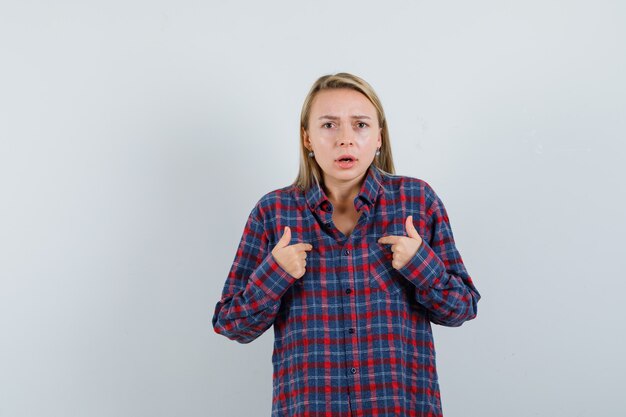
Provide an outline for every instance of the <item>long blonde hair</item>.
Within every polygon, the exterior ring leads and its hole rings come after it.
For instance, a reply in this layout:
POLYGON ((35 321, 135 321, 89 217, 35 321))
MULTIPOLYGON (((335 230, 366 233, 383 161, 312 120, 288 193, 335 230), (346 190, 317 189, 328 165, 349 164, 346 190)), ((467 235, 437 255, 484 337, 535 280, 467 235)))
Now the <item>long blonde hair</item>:
POLYGON ((304 134, 308 127, 308 122, 312 103, 317 93, 321 90, 347 88, 361 93, 366 96, 376 109, 379 126, 381 130, 381 141, 380 154, 374 160, 372 164, 381 171, 391 174, 395 174, 387 124, 382 104, 372 87, 364 80, 349 73, 344 72, 322 76, 314 83, 304 101, 301 113, 300 130, 300 163, 298 176, 293 184, 303 190, 308 190, 315 184, 321 184, 323 178, 321 168, 314 158, 308 158, 309 151, 304 145, 304 134))

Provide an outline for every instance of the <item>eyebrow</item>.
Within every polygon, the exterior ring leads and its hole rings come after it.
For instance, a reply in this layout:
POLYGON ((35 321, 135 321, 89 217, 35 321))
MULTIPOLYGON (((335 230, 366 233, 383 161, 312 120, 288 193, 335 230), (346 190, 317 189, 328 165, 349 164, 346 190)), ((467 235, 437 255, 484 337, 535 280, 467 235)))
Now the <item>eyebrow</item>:
MULTIPOLYGON (((319 116, 319 120, 324 119, 337 120, 341 119, 337 116, 328 115, 324 115, 320 117, 319 116)), ((354 115, 350 117, 353 119, 372 119, 368 116, 364 115, 354 115)))

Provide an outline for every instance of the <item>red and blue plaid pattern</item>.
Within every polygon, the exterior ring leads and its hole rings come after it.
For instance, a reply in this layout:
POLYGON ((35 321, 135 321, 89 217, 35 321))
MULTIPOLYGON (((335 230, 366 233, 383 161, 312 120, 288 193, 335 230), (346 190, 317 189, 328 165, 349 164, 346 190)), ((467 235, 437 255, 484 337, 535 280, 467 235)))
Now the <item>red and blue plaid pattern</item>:
POLYGON ((356 209, 363 212, 352 234, 347 238, 332 223, 332 207, 322 188, 315 186, 305 193, 292 186, 273 191, 261 198, 249 216, 220 300, 216 305, 213 321, 215 331, 241 343, 249 343, 274 324, 275 339, 273 356, 273 417, 442 416, 431 323, 457 327, 476 316, 479 295, 455 246, 452 232, 444 205, 431 187, 423 180, 386 174, 370 166, 359 194, 354 201, 356 209), (309 243, 314 247, 308 254, 305 275, 296 281, 274 261, 271 251, 282 235, 286 226, 291 227, 292 237, 290 244, 309 243), (413 215, 414 224, 423 241, 414 258, 400 270, 392 269, 390 245, 378 244, 377 239, 385 235, 406 235, 404 223, 408 215, 413 215))

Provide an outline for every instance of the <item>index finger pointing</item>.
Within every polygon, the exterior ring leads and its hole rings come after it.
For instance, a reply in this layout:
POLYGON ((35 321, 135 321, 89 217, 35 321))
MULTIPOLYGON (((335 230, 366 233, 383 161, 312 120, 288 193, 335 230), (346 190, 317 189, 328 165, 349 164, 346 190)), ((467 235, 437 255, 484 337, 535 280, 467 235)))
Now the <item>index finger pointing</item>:
POLYGON ((391 235, 387 236, 384 236, 378 239, 378 243, 385 244, 394 244, 398 242, 400 240, 401 236, 396 236, 391 235))
POLYGON ((293 247, 297 250, 307 251, 311 251, 313 248, 311 244, 305 243, 297 243, 299 244, 294 244, 293 247))

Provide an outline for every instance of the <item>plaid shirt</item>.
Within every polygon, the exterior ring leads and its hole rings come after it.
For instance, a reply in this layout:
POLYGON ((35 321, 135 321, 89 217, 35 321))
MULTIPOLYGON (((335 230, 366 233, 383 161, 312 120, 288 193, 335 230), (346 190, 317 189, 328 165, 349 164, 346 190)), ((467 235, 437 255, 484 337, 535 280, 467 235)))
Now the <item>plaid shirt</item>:
POLYGON ((356 210, 363 212, 349 238, 334 226, 332 219, 333 208, 321 187, 315 186, 304 193, 292 185, 269 193, 262 197, 249 216, 220 300, 216 305, 213 321, 215 331, 241 343, 249 343, 273 325, 274 329, 272 417, 442 416, 431 323, 455 327, 475 317, 480 297, 457 251, 444 204, 424 180, 384 174, 372 165, 354 202, 356 210), (289 244, 310 243, 314 249, 307 253, 306 274, 297 281, 275 262, 271 252, 286 227, 291 226, 292 238, 289 244), (414 224, 423 241, 414 257, 398 271, 391 267, 392 254, 390 245, 378 244, 377 239, 385 235, 406 235, 405 222, 408 215, 413 215, 414 224))

